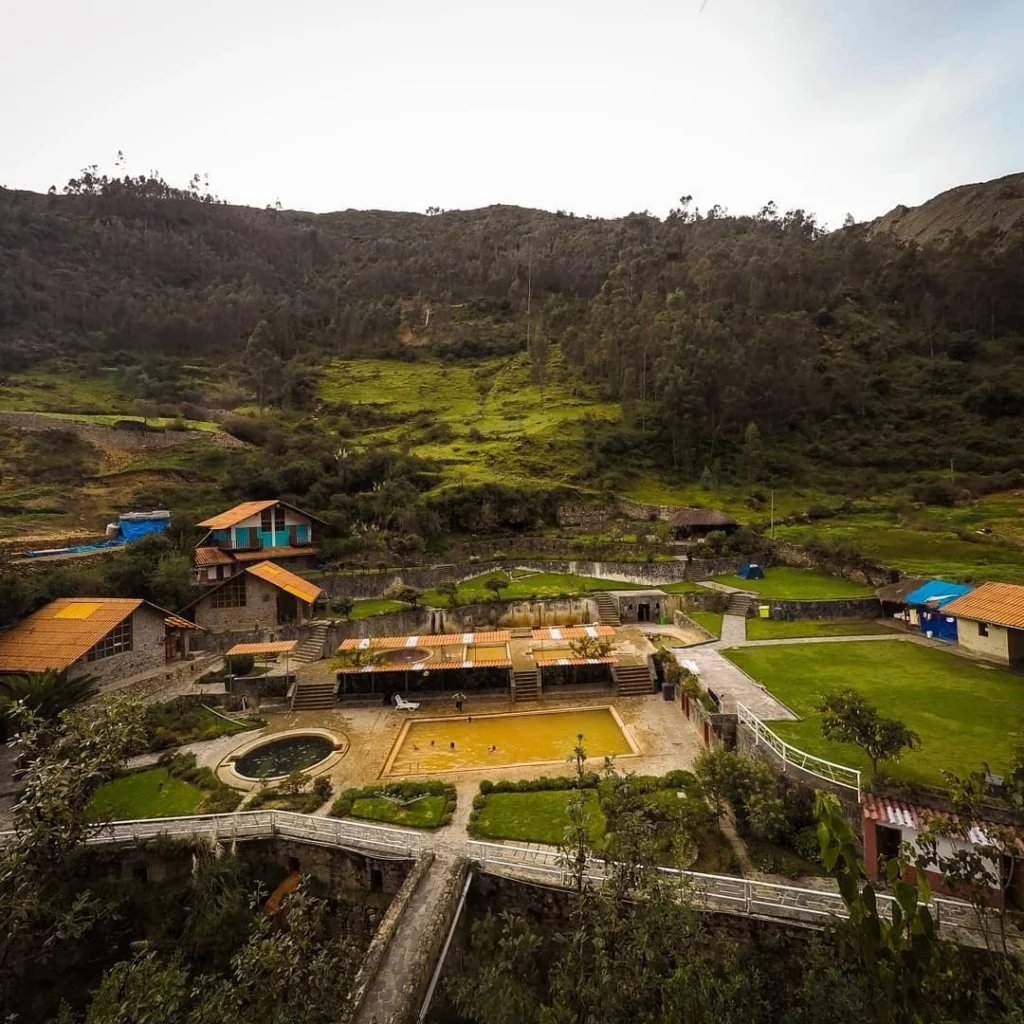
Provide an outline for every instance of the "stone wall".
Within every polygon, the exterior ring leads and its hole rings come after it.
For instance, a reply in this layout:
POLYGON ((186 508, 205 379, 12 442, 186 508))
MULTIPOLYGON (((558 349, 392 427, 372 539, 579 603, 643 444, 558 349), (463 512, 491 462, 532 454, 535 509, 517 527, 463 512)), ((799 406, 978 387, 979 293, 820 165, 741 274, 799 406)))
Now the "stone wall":
MULTIPOLYGON (((833 572, 833 568, 823 565, 800 546, 788 541, 778 540, 773 543, 773 563, 798 568, 808 568, 826 572, 833 572)), ((900 572, 890 567, 879 565, 868 565, 859 569, 846 571, 839 574, 843 577, 877 587, 896 581, 900 578, 900 572)))
POLYGON ((69 669, 69 677, 73 678, 84 675, 93 675, 103 684, 110 684, 127 677, 150 672, 156 673, 164 668, 166 656, 164 615, 148 605, 142 604, 132 615, 132 650, 89 663, 84 657, 75 662, 69 669))
POLYGON ((856 791, 845 786, 839 785, 804 770, 784 760, 770 746, 759 742, 749 726, 738 724, 736 730, 736 749, 739 754, 751 760, 761 760, 792 783, 813 791, 822 790, 835 794, 838 798, 848 821, 859 835, 863 827, 861 809, 856 791))
POLYGON ((774 619, 841 619, 845 618, 868 619, 875 619, 883 617, 881 602, 875 597, 817 600, 784 600, 776 599, 756 600, 754 604, 768 604, 771 610, 770 617, 774 619))

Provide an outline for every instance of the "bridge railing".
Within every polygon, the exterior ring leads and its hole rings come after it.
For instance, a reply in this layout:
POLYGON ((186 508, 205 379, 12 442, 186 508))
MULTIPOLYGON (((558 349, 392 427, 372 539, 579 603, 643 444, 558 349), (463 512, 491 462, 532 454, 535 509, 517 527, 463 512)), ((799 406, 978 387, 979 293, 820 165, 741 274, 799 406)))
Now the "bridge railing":
MULTIPOLYGON (((85 841, 89 844, 98 845, 145 842, 159 837, 215 840, 223 843, 262 838, 281 837, 326 846, 367 851, 397 858, 413 858, 423 849, 423 837, 419 832, 326 817, 279 810, 256 810, 233 813, 118 821, 98 826, 85 841)), ((0 832, 0 843, 13 834, 0 832)))
MULTIPOLYGON (((736 877, 665 868, 659 868, 661 875, 676 879, 689 900, 700 908, 809 924, 822 924, 830 918, 846 919, 848 911, 839 893, 833 890, 805 888, 736 877)), ((569 872, 555 851, 470 840, 467 855, 484 870, 496 874, 509 875, 564 887, 569 882, 569 872)), ((966 902, 933 896, 930 905, 937 928, 977 934, 983 931, 975 910, 966 902)), ((604 861, 590 859, 584 876, 588 881, 599 883, 608 877, 604 861)), ((880 912, 890 920, 896 901, 888 894, 878 893, 876 897, 880 912)))
POLYGON ((862 778, 859 770, 823 759, 799 749, 784 741, 742 703, 736 702, 738 722, 742 725, 747 725, 752 731, 758 744, 763 743, 771 749, 787 764, 791 764, 803 771, 837 785, 855 790, 859 803, 862 795, 862 778))

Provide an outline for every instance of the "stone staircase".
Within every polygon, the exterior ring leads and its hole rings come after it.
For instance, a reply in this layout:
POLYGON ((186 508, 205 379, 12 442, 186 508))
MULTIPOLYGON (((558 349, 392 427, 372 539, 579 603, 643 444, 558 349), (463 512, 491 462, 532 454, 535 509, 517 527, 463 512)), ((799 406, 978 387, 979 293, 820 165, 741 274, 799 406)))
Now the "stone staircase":
POLYGON ((712 574, 712 569, 713 565, 710 560, 695 558, 686 564, 684 578, 685 582, 698 582, 709 578, 712 574))
POLYGON ((594 597, 598 612, 598 623, 608 625, 621 626, 621 619, 619 615, 617 601, 605 591, 596 591, 594 597))
POLYGON ((733 593, 729 595, 729 600, 724 614, 744 617, 747 615, 754 598, 748 595, 740 593, 733 593))
POLYGON ((654 685, 649 665, 644 663, 643 665, 617 665, 613 666, 612 672, 616 685, 617 694, 621 696, 645 696, 654 692, 654 685))
POLYGON ((322 659, 325 654, 328 627, 326 623, 316 623, 307 637, 302 640, 294 650, 291 657, 294 662, 301 664, 307 664, 322 659))
POLYGON ((540 693, 540 669, 524 669, 512 671, 512 697, 515 702, 538 700, 540 693))
POLYGON ((295 685, 291 707, 291 711, 330 710, 335 706, 335 700, 336 682, 301 682, 297 681, 295 685))

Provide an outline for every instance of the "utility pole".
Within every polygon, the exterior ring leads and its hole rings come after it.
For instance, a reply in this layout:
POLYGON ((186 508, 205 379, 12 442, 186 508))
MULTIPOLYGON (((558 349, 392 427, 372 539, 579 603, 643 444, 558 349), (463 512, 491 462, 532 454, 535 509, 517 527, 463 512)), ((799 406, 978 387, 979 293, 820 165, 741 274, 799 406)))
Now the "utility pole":
POLYGON ((770 491, 771 505, 770 519, 771 525, 770 530, 771 534, 771 538, 774 542, 775 536, 774 513, 774 490, 770 491))

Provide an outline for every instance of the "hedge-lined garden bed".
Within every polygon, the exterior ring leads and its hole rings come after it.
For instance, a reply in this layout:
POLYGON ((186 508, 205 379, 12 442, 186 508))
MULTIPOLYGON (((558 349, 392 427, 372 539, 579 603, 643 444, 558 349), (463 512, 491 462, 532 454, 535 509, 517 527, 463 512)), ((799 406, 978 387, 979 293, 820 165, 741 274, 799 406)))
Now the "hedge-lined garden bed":
POLYGON ((236 734, 265 726, 265 720, 257 717, 250 717, 237 721, 228 720, 203 706, 204 698, 200 695, 184 695, 164 703, 149 705, 146 710, 145 721, 146 736, 143 750, 158 751, 195 742, 215 739, 221 736, 236 734))
POLYGON ((277 786, 259 789, 246 805, 246 810, 266 809, 285 810, 308 814, 312 814, 331 798, 332 790, 330 780, 325 776, 318 777, 310 786, 310 778, 302 772, 296 772, 277 786))
POLYGON ((421 782, 400 782, 349 789, 342 792, 331 807, 330 816, 340 818, 348 817, 414 828, 433 829, 449 823, 455 810, 457 797, 455 786, 450 783, 429 780, 421 782))

